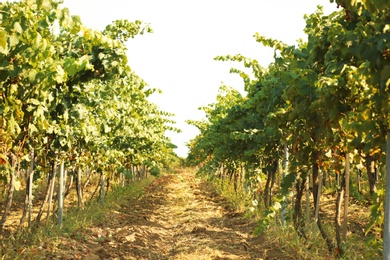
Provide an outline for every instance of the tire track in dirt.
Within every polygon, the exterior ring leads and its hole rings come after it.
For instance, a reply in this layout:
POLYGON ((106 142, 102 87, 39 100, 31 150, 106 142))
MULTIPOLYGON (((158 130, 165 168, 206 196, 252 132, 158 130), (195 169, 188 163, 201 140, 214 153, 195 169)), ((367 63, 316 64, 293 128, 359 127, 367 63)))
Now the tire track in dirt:
POLYGON ((243 218, 242 214, 231 210, 224 199, 217 195, 211 186, 197 178, 189 171, 184 171, 177 175, 167 175, 159 178, 146 188, 145 194, 139 199, 129 198, 127 202, 109 216, 99 225, 80 232, 84 238, 84 242, 74 241, 70 251, 68 242, 66 254, 56 254, 59 259, 84 259, 88 260, 103 259, 164 259, 169 260, 200 259, 294 259, 275 247, 263 237, 252 237, 254 224, 243 218))

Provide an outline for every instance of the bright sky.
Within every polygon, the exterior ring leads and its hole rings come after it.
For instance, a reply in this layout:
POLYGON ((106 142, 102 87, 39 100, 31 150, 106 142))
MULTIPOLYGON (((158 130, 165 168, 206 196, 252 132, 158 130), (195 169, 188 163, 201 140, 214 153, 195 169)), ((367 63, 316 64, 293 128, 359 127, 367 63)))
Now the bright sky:
POLYGON ((88 27, 101 30, 108 24, 117 19, 140 20, 151 24, 155 33, 139 36, 128 41, 128 50, 129 66, 153 88, 161 89, 164 93, 153 95, 151 101, 157 104, 161 110, 175 114, 176 126, 183 130, 180 134, 168 133, 174 144, 178 146, 176 153, 180 156, 186 157, 188 150, 185 144, 191 139, 195 137, 198 131, 195 127, 187 125, 184 121, 190 119, 198 120, 203 118, 205 114, 197 108, 214 102, 219 88, 222 82, 243 92, 243 84, 241 79, 238 75, 229 73, 230 67, 243 68, 237 63, 214 61, 214 57, 219 55, 238 54, 257 59, 261 65, 266 66, 272 61, 273 51, 255 42, 253 35, 257 32, 264 36, 277 39, 289 44, 295 44, 299 38, 307 39, 303 32, 305 24, 303 15, 315 12, 317 5, 322 5, 326 14, 338 9, 327 0, 192 0, 65 0, 63 5, 69 8, 71 14, 79 15, 83 23, 88 27))

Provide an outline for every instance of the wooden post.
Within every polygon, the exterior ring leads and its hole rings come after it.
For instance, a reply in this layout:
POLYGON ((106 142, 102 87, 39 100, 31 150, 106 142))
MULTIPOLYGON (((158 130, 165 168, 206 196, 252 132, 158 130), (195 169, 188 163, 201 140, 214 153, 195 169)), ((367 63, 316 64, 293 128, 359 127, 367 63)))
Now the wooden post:
POLYGON ((310 220, 310 188, 310 176, 311 175, 307 174, 307 179, 305 184, 306 186, 306 192, 305 190, 306 196, 306 224, 307 230, 309 230, 310 220))
POLYGON ((53 165, 52 172, 51 174, 53 175, 51 180, 49 198, 48 206, 47 211, 47 219, 49 218, 51 209, 52 207, 52 201, 55 185, 55 181, 57 169, 57 164, 54 160, 53 165))
MULTIPOLYGON (((283 180, 286 176, 288 171, 288 157, 289 157, 287 149, 287 145, 284 145, 284 155, 283 172, 283 180)), ((282 203, 281 220, 281 221, 283 225, 285 224, 286 214, 286 206, 287 208, 286 201, 286 197, 285 195, 282 203)))
POLYGON ((29 178, 29 182, 28 199, 28 225, 29 229, 31 227, 32 211, 32 195, 33 177, 34 173, 33 169, 34 165, 34 150, 32 149, 31 153, 31 157, 29 173, 28 174, 29 178))
POLYGON ((344 212, 343 231, 343 237, 344 243, 346 242, 347 238, 348 217, 348 211, 349 199, 349 195, 350 175, 350 154, 348 153, 346 154, 345 169, 345 181, 344 208, 344 212))
POLYGON ((104 203, 105 189, 104 190, 105 184, 105 175, 103 174, 101 179, 100 194, 100 202, 103 206, 104 203))
MULTIPOLYGON (((323 174, 321 169, 319 169, 318 184, 318 188, 317 195, 315 203, 316 207, 315 208, 315 212, 314 221, 316 225, 318 221, 319 217, 320 200, 322 191, 322 182, 323 174)), ((317 229, 315 224, 314 229, 314 231, 313 233, 315 239, 317 229)), ((316 192, 314 189, 313 192, 316 192)))
POLYGON ((63 220, 63 207, 64 189, 64 161, 61 161, 59 174, 58 191, 58 225, 61 226, 62 226, 63 220))
POLYGON ((383 259, 386 260, 390 259, 390 131, 387 132, 386 154, 386 175, 385 196, 385 205, 384 224, 383 233, 384 231, 383 238, 384 236, 383 243, 383 259))
POLYGON ((78 206, 80 209, 84 209, 83 197, 82 188, 82 171, 80 167, 78 167, 77 172, 76 186, 77 190, 78 202, 78 206))

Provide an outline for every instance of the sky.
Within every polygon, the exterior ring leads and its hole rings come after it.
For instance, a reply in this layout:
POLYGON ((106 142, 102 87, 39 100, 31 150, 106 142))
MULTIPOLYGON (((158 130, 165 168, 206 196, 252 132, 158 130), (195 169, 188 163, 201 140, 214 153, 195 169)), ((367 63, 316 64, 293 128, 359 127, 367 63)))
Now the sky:
POLYGON ((242 69, 240 63, 215 61, 215 56, 241 54, 249 58, 257 59, 262 66, 266 67, 273 59, 273 50, 265 47, 255 41, 253 35, 257 32, 261 35, 283 41, 288 44, 296 44, 298 39, 307 39, 303 31, 305 25, 304 14, 310 14, 316 11, 318 5, 324 6, 325 15, 337 10, 336 4, 331 4, 329 0, 200 0, 194 1, 183 0, 64 0, 63 6, 69 8, 71 14, 80 16, 83 24, 93 29, 102 30, 113 21, 118 19, 139 20, 149 23, 154 32, 150 34, 139 35, 127 42, 129 65, 150 87, 162 90, 162 94, 154 94, 149 100, 157 104, 161 110, 175 114, 176 127, 182 130, 180 134, 171 132, 166 133, 178 148, 174 150, 179 156, 186 157, 188 152, 186 144, 200 132, 193 126, 186 124, 185 120, 202 120, 205 114, 198 108, 215 102, 219 87, 223 84, 233 87, 244 94, 243 83, 239 75, 228 73, 231 67, 242 69))

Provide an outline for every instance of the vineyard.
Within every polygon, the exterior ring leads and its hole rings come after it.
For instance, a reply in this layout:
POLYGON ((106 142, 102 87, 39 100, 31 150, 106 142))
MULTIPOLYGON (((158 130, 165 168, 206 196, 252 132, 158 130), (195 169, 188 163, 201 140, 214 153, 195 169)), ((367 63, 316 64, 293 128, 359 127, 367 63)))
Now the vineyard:
POLYGON ((202 107, 206 119, 186 121, 199 129, 199 134, 188 143, 189 153, 185 161, 173 152, 176 147, 166 135, 167 131, 179 133, 171 113, 163 111, 147 99, 160 90, 149 87, 130 67, 126 51, 126 42, 154 30, 142 21, 115 20, 102 31, 87 28, 78 16, 73 15, 56 0, 25 0, 18 2, 0 2, 0 184, 0 256, 4 259, 311 259, 390 259, 390 184, 390 152, 390 71, 390 2, 386 0, 336 0, 340 10, 325 17, 320 6, 316 13, 305 16, 307 41, 300 40, 297 45, 289 45, 256 33, 253 39, 263 46, 274 50, 274 61, 265 69, 258 61, 239 54, 218 56, 214 60, 239 62, 244 69, 232 68, 230 72, 238 74, 245 84, 245 96, 234 88, 222 85, 215 103, 202 107))
POLYGON ((125 42, 139 34, 151 32, 149 26, 139 21, 118 20, 107 26, 103 32, 95 31, 85 27, 78 16, 71 16, 66 8, 61 8, 59 1, 24 1, 0 3, 0 98, 1 102, 0 157, 2 190, 0 232, 6 234, 18 232, 26 226, 31 230, 54 213, 60 226, 63 221, 63 213, 67 204, 65 198, 74 190, 76 194, 76 207, 82 210, 89 201, 98 199, 104 204, 104 195, 115 186, 123 186, 152 174, 158 175, 161 169, 168 167, 178 160, 173 151, 174 146, 165 135, 165 131, 180 131, 172 126, 171 114, 159 110, 155 104, 149 102, 147 98, 157 90, 148 88, 146 83, 131 70, 128 64, 125 42), (20 209, 19 221, 6 221, 20 209), (13 199, 22 197, 22 205, 14 206, 13 199))
POLYGON ((240 62, 252 71, 251 75, 240 69, 232 68, 230 73, 237 73, 245 83, 246 97, 231 87, 222 86, 216 102, 201 108, 206 114, 206 120, 187 122, 199 128, 200 134, 190 142, 189 163, 201 166, 200 173, 217 180, 223 185, 227 182, 234 186, 235 192, 247 199, 253 211, 259 211, 261 215, 256 233, 261 234, 275 224, 286 227, 293 226, 303 245, 310 247, 321 237, 330 256, 356 258, 350 252, 359 252, 364 259, 378 259, 383 253, 384 259, 389 259, 389 205, 385 203, 385 193, 388 202, 390 189, 386 187, 386 165, 390 164, 388 151, 390 137, 389 118, 390 56, 390 13, 388 1, 337 1, 342 9, 325 17, 320 7, 316 13, 306 16, 306 26, 304 30, 308 37, 308 42, 300 41, 297 46, 290 46, 279 41, 256 34, 254 39, 264 46, 274 48, 274 62, 266 68, 261 67, 257 60, 239 55, 217 56, 215 60, 240 62), (352 212, 370 212, 358 222, 352 212), (333 205, 329 208, 329 199, 333 205), (360 252, 362 246, 367 249, 360 252))

